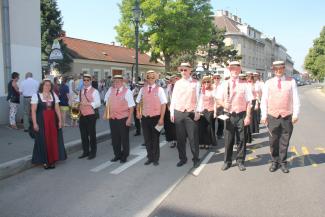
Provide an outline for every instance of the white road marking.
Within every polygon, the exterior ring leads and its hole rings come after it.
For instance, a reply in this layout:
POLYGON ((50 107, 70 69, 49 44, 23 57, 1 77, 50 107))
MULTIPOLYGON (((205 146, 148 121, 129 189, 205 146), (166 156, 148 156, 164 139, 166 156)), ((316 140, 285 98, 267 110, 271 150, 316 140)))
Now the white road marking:
MULTIPOLYGON (((122 172, 135 164, 140 161, 147 156, 147 154, 145 150, 140 146, 139 146, 135 148, 131 151, 132 156, 133 155, 137 155, 137 157, 133 159, 132 160, 125 163, 121 166, 110 172, 112 174, 118 175, 119 174, 122 172)), ((167 142, 166 141, 162 141, 160 144, 160 148, 167 144, 167 142)))
POLYGON ((108 162, 103 163, 96 167, 90 170, 92 172, 98 172, 108 167, 114 163, 110 161, 106 161, 108 162))
POLYGON ((192 173, 194 176, 198 176, 203 169, 206 165, 207 163, 215 153, 214 152, 210 152, 204 159, 201 163, 199 167, 195 169, 192 173))

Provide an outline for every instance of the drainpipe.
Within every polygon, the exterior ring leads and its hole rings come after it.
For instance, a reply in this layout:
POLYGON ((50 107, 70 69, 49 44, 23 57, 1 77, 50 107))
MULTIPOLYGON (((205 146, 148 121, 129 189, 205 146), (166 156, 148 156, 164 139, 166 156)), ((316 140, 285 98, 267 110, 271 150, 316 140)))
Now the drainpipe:
POLYGON ((10 38, 10 31, 9 12, 9 0, 2 0, 2 26, 3 42, 2 40, 3 46, 3 52, 4 72, 4 80, 5 84, 8 83, 11 78, 11 57, 10 38))

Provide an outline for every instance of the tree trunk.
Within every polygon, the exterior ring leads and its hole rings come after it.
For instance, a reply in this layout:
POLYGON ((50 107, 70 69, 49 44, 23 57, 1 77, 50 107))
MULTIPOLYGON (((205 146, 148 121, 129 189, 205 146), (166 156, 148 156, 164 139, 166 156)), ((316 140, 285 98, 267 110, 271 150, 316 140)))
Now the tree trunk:
POLYGON ((171 55, 165 54, 164 53, 165 65, 165 72, 170 72, 171 70, 171 55))

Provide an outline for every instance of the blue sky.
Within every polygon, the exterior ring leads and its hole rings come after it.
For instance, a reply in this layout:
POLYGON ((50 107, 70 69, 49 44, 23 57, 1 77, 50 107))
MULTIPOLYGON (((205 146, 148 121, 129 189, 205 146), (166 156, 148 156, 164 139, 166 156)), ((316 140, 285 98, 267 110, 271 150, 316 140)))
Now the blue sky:
MULTIPOLYGON (((266 35, 271 37, 275 36, 277 41, 286 47, 289 54, 294 60, 296 69, 302 70, 303 61, 309 49, 312 45, 314 39, 318 37, 323 26, 325 26, 325 0, 270 0, 266 1, 260 0, 212 0, 211 3, 215 11, 223 9, 237 15, 242 18, 242 22, 246 23, 261 31, 266 35)), ((67 36, 90 40, 99 42, 108 43, 115 41, 116 34, 114 28, 118 23, 120 16, 117 4, 122 1, 118 0, 89 0, 85 1, 67 0, 57 0, 58 6, 62 13, 64 24, 63 28, 67 31, 67 36)))

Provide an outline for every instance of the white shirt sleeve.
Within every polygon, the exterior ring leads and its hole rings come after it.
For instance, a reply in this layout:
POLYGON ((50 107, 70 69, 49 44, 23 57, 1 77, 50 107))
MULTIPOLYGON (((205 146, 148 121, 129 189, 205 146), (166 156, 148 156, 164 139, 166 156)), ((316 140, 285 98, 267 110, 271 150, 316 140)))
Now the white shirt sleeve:
POLYGON ((55 103, 59 103, 60 101, 57 95, 55 95, 57 94, 53 92, 54 97, 55 99, 55 103))
POLYGON ((224 98, 224 93, 227 82, 226 80, 225 82, 224 82, 220 85, 217 87, 214 97, 218 100, 222 100, 223 102, 224 98))
POLYGON ((111 91, 111 86, 106 93, 104 97, 104 101, 106 104, 107 106, 109 95, 110 97, 111 91))
POLYGON ((268 96, 269 82, 267 81, 264 85, 262 90, 262 94, 260 107, 261 111, 261 119, 266 119, 267 117, 267 108, 268 96))
POLYGON ((125 95, 125 100, 127 101, 129 109, 130 108, 135 106, 135 104, 134 99, 132 93, 130 89, 128 89, 125 95))
POLYGON ((33 94, 31 100, 31 104, 38 104, 38 98, 37 94, 33 94))
POLYGON ((158 92, 158 96, 160 100, 160 103, 163 104, 167 104, 167 98, 163 88, 161 87, 159 87, 158 92))
POLYGON ((202 112, 203 110, 203 94, 201 93, 198 101, 197 112, 202 112))
POLYGON ((141 99, 142 99, 143 91, 143 87, 142 87, 139 92, 136 99, 136 103, 140 103, 141 99))
POLYGON ((95 109, 99 107, 100 107, 101 103, 100 97, 99 93, 97 89, 94 89, 93 93, 92 94, 93 100, 94 100, 91 104, 91 106, 95 109))
POLYGON ((174 87, 171 99, 170 108, 170 116, 174 116, 174 112, 176 100, 175 97, 176 99, 176 93, 178 92, 178 88, 177 81, 174 86, 174 87))
POLYGON ((245 92, 245 94, 246 102, 250 102, 254 99, 252 91, 252 88, 248 85, 246 85, 245 92))
POLYGON ((292 84, 293 100, 293 118, 297 118, 299 114, 300 110, 300 101, 299 97, 296 83, 294 79, 293 78, 291 82, 292 84))

